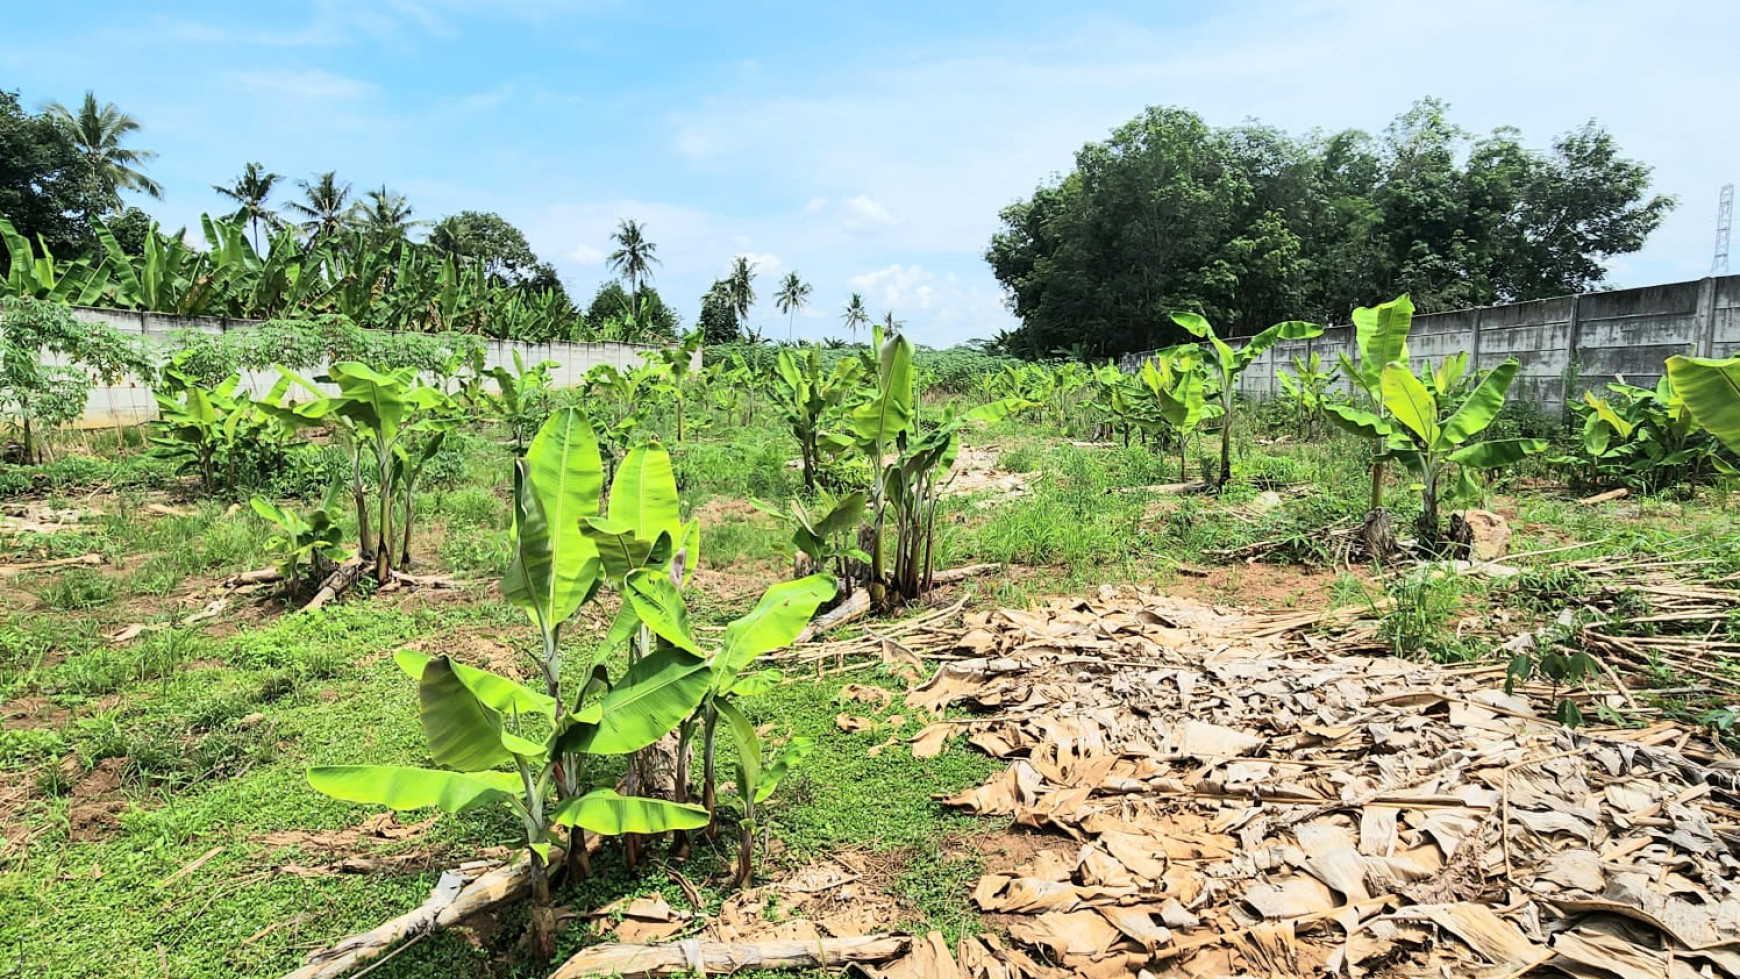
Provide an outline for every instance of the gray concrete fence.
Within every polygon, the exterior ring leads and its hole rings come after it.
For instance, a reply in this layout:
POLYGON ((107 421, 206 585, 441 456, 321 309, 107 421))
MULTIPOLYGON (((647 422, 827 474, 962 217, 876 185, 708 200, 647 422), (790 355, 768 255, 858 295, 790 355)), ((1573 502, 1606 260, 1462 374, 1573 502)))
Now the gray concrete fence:
MULTIPOLYGON (((485 348, 485 369, 501 366, 512 370, 516 351, 528 367, 547 360, 557 363, 550 373, 553 386, 568 387, 579 385, 588 371, 603 363, 619 368, 634 368, 644 363, 642 353, 664 349, 658 346, 620 343, 579 343, 560 341, 537 343, 488 339, 485 348)), ((262 325, 260 321, 207 317, 177 317, 154 313, 80 307, 72 307, 73 314, 79 321, 107 324, 123 334, 138 337, 167 356, 173 350, 178 335, 193 332, 216 335, 253 329, 262 325)), ((158 418, 156 402, 148 386, 131 376, 112 386, 93 386, 80 427, 135 424, 158 418)), ((276 371, 241 371, 244 386, 256 397, 266 394, 279 379, 276 371)), ((694 367, 700 368, 701 353, 694 354, 694 367)), ((308 373, 323 373, 324 366, 308 373)))
MULTIPOLYGON (((1415 316, 1408 349, 1416 365, 1466 351, 1473 367, 1488 369, 1513 356, 1520 364, 1510 399, 1537 403, 1544 413, 1560 413, 1567 393, 1574 398, 1619 377, 1637 386, 1653 387, 1663 374, 1665 359, 1676 354, 1726 358, 1740 353, 1740 274, 1640 288, 1597 292, 1527 302, 1415 316)), ((1279 368, 1292 373, 1293 358, 1318 354, 1326 369, 1336 365, 1341 352, 1358 362, 1355 335, 1351 325, 1329 326, 1321 337, 1280 343, 1253 362, 1240 379, 1240 394, 1259 399, 1280 395, 1279 368)), ((1126 355, 1121 362, 1126 370, 1137 369, 1150 353, 1126 355)))

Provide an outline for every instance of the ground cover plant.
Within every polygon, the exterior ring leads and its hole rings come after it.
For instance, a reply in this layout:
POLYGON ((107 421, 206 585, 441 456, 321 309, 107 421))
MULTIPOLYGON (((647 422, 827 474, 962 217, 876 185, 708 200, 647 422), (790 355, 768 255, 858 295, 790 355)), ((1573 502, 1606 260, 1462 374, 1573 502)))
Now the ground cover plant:
MULTIPOLYGON (((851 861, 882 926, 961 939, 1006 928, 975 910, 974 881, 1024 839, 934 801, 970 790, 1002 766, 903 699, 936 666, 913 652, 927 628, 967 636, 970 617, 1131 584, 1217 605, 1337 615, 1383 654, 1483 671, 1487 687, 1549 697, 1563 723, 1627 730, 1669 718, 1732 740, 1740 643, 1724 594, 1740 571, 1730 513, 1740 366, 1676 358, 1656 398, 1684 444, 1625 456, 1626 470, 1669 475, 1621 480, 1589 466, 1584 419, 1539 446, 1507 424, 1508 367, 1480 374, 1406 356, 1405 299, 1359 312, 1360 354, 1333 384, 1322 364, 1300 363, 1296 403, 1275 412, 1229 393, 1241 360, 1214 347, 1175 347, 1139 370, 996 362, 954 379, 897 332, 842 350, 733 351, 598 371, 583 391, 547 389, 532 366, 491 376, 469 355, 426 368, 341 360, 318 399, 306 365, 257 401, 223 385, 235 366, 164 371, 165 420, 143 431, 58 432, 54 462, 6 466, 0 538, 0 968, 48 976, 287 975, 309 954, 422 904, 445 871, 478 858, 536 869, 528 897, 396 948, 369 974, 546 976, 561 959, 623 933, 637 898, 673 908, 664 939, 695 935, 822 865, 851 861), (1481 507, 1506 520, 1512 557, 1459 563, 1447 510, 1481 507), (214 474, 256 466, 222 428, 256 425, 279 456, 239 496, 214 474), (1414 533, 1375 553, 1360 532, 1380 506, 1414 533), (851 613, 828 646, 791 645, 812 619, 851 613), (314 602, 340 568, 354 568, 348 587, 314 602), (944 572, 991 566, 996 572, 949 581, 944 572)), ((1617 446, 1653 425, 1585 404, 1617 446)), ((777 902, 750 916, 784 923, 777 902)))

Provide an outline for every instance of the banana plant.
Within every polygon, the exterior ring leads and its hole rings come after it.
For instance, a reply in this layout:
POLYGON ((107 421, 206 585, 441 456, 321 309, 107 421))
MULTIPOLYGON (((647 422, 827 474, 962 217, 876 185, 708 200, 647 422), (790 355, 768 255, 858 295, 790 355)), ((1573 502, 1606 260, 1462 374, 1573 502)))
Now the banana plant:
POLYGON ((691 631, 686 605, 671 575, 643 568, 627 579, 627 597, 636 617, 666 646, 704 657, 710 669, 711 685, 694 714, 679 728, 675 785, 678 802, 687 802, 689 789, 688 756, 697 728, 702 736, 702 805, 705 810, 716 815, 716 739, 719 720, 725 720, 738 750, 738 790, 745 809, 739 827, 738 886, 747 885, 753 876, 753 845, 758 805, 772 794, 782 776, 808 752, 808 745, 797 739, 769 764, 764 764, 762 742, 739 708, 738 700, 772 688, 783 679, 778 670, 749 671, 760 656, 790 644, 808 623, 818 607, 836 594, 833 575, 817 574, 771 586, 748 614, 728 624, 717 646, 707 650, 691 631))
POLYGON ((395 660, 417 683, 419 717, 435 767, 384 765, 334 765, 309 768, 306 779, 317 790, 341 800, 402 810, 433 808, 455 814, 488 804, 505 804, 519 819, 530 855, 533 880, 532 945, 545 960, 553 953, 554 917, 549 897, 554 828, 570 828, 569 854, 584 847, 580 829, 604 836, 663 833, 705 827, 709 814, 699 806, 628 795, 588 782, 580 764, 591 757, 629 754, 651 743, 697 709, 711 683, 707 664, 694 655, 672 648, 636 664, 617 685, 591 684, 572 702, 531 691, 514 680, 438 657, 404 651, 395 660), (551 798, 553 786, 574 784, 575 790, 551 798), (547 729, 541 742, 525 735, 547 729))
POLYGON ((342 529, 333 517, 340 486, 333 482, 318 506, 302 513, 292 507, 285 507, 259 496, 250 498, 250 506, 257 514, 275 526, 279 532, 267 541, 267 550, 281 554, 280 572, 288 583, 288 595, 299 594, 303 582, 302 569, 307 566, 315 579, 321 577, 326 568, 348 556, 348 551, 342 546, 342 529))
POLYGON ((513 370, 500 366, 488 370, 485 374, 496 382, 497 394, 494 398, 484 397, 492 412, 507 422, 513 435, 516 453, 523 452, 527 435, 540 425, 548 410, 551 386, 550 371, 559 365, 555 360, 546 360, 528 367, 517 348, 512 354, 513 370))
MULTIPOLYGON (((1666 361, 1667 378, 1695 422, 1731 452, 1740 454, 1740 356, 1720 360, 1676 355, 1666 361)), ((1730 471, 1734 467, 1723 462, 1730 471)))
POLYGON ((36 251, 6 218, 0 216, 0 243, 8 257, 8 275, 0 284, 0 299, 30 299, 81 305, 98 305, 109 287, 104 259, 94 263, 86 256, 64 265, 57 262, 45 244, 39 240, 36 251))
POLYGON ((1192 344, 1163 351, 1144 363, 1140 381, 1156 404, 1159 414, 1178 440, 1181 482, 1188 481, 1188 452, 1195 432, 1203 420, 1214 417, 1222 410, 1221 406, 1208 404, 1206 392, 1207 376, 1198 348, 1192 344))
POLYGON ((415 367, 382 372, 358 362, 347 361, 333 364, 321 379, 337 386, 337 394, 326 394, 315 383, 281 367, 282 373, 315 396, 311 402, 277 413, 280 418, 314 422, 333 418, 347 431, 351 443, 353 464, 352 492, 359 514, 360 551, 374 562, 376 581, 385 582, 391 577, 398 538, 394 532, 395 507, 403 491, 396 478, 409 470, 398 461, 402 441, 410 432, 426 430, 438 416, 454 414, 452 401, 437 388, 420 383, 415 367), (366 490, 361 467, 365 451, 372 458, 376 475, 377 505, 372 537, 366 507, 366 490))
POLYGON ((1385 465, 1389 457, 1386 436, 1373 436, 1371 427, 1362 420, 1374 415, 1381 421, 1387 413, 1382 386, 1383 372, 1389 363, 1410 364, 1407 344, 1414 308, 1408 295, 1404 294, 1395 300, 1372 307, 1358 307, 1352 313, 1359 359, 1357 364, 1344 353, 1339 355, 1341 372, 1354 388, 1365 395, 1370 410, 1362 410, 1349 405, 1328 404, 1324 406, 1332 423, 1354 434, 1374 438, 1371 466, 1369 510, 1382 510, 1385 465))
POLYGON ((703 348, 705 333, 698 329, 690 332, 680 344, 643 354, 657 370, 654 383, 660 392, 669 396, 676 410, 676 440, 680 445, 685 439, 685 413, 687 390, 693 371, 694 356, 703 348))
POLYGON ((1349 408, 1342 413, 1343 424, 1354 425, 1357 433, 1386 442, 1388 457, 1400 460, 1418 476, 1423 508, 1417 526, 1422 541, 1433 546, 1440 541, 1439 505, 1443 479, 1452 464, 1460 470, 1467 491, 1470 471, 1503 468, 1546 449, 1546 443, 1539 439, 1517 438, 1477 442, 1472 440, 1495 421, 1518 371, 1518 362, 1512 357, 1485 375, 1459 404, 1442 399, 1407 366, 1394 362, 1384 369, 1380 383, 1385 415, 1349 408))
POLYGON ((874 367, 870 397, 850 411, 848 430, 854 447, 872 474, 869 547, 871 569, 869 585, 873 605, 882 609, 920 598, 930 590, 935 558, 935 521, 941 485, 957 454, 959 429, 969 422, 996 421, 1029 404, 1017 398, 1004 398, 961 413, 951 405, 936 425, 921 426, 914 387, 913 346, 899 333, 885 337, 879 327, 873 335, 874 367))
POLYGON ((829 569, 846 587, 848 597, 852 592, 854 578, 853 565, 861 567, 869 563, 869 555, 859 547, 855 538, 866 510, 867 498, 863 491, 856 491, 837 498, 823 494, 819 506, 807 505, 795 498, 790 503, 790 516, 794 525, 792 541, 798 552, 806 558, 811 570, 829 569))
POLYGON ((817 476, 825 458, 836 456, 850 447, 850 441, 824 430, 824 425, 855 391, 861 363, 855 359, 840 359, 829 372, 822 368, 819 346, 811 345, 802 353, 787 349, 780 349, 768 397, 799 444, 801 468, 806 490, 813 492, 817 487, 817 476))
POLYGON ((1221 404, 1221 444, 1218 486, 1224 487, 1231 480, 1232 432, 1238 378, 1257 357, 1281 341, 1313 338, 1322 334, 1323 326, 1303 321, 1286 321, 1275 324, 1248 339, 1236 350, 1218 336, 1205 318, 1197 314, 1185 312, 1171 315, 1174 322, 1191 334, 1210 342, 1216 355, 1211 364, 1218 369, 1218 388, 1221 404))
POLYGON ((1294 373, 1283 370, 1278 375, 1284 396, 1295 406, 1298 431, 1302 438, 1312 438, 1318 435, 1325 420, 1325 406, 1332 401, 1331 392, 1340 375, 1340 369, 1332 366, 1325 369, 1320 355, 1313 350, 1307 358, 1296 355, 1292 358, 1294 373))

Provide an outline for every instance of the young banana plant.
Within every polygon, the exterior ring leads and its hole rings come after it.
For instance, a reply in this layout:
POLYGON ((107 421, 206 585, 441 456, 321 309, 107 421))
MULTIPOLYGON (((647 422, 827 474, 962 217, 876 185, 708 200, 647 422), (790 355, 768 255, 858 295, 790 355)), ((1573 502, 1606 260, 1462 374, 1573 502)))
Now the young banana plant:
POLYGON ((1156 404, 1160 416, 1177 438, 1180 456, 1180 482, 1188 481, 1188 454, 1193 436, 1202 421, 1218 414, 1221 407, 1207 403, 1206 387, 1207 379, 1199 348, 1191 344, 1162 351, 1145 363, 1139 380, 1156 404))
POLYGON ((1312 338, 1323 334, 1322 325, 1302 321, 1286 321, 1275 324, 1248 339, 1236 350, 1218 336, 1204 317, 1193 313, 1173 313, 1172 320, 1192 335, 1208 340, 1212 345, 1216 355, 1212 363, 1218 374, 1218 388, 1221 404, 1221 446, 1218 485, 1223 487, 1231 480, 1232 432, 1238 377, 1263 353, 1280 341, 1312 338))
POLYGON ((1359 358, 1357 364, 1345 354, 1339 354, 1341 372, 1356 389, 1366 396, 1371 409, 1363 411, 1351 405, 1325 404, 1329 420, 1344 430, 1373 439, 1369 509, 1375 512, 1382 509, 1385 464, 1388 458, 1386 437, 1373 434, 1373 429, 1362 420, 1374 414, 1381 422, 1387 413, 1382 388, 1383 369, 1390 363, 1410 364, 1407 343, 1414 308, 1408 295, 1374 307, 1359 307, 1352 312, 1359 358))
POLYGON ((739 828, 738 885, 748 884, 753 875, 753 846, 758 806, 773 792, 782 776, 808 753, 810 743, 797 738, 768 763, 760 737, 741 712, 737 701, 771 688, 782 679, 777 669, 748 672, 761 655, 791 644, 820 606, 834 596, 837 587, 831 574, 818 574, 770 586, 750 613, 728 624, 717 647, 706 650, 690 629, 686 605, 670 575, 643 568, 629 577, 627 596, 636 616, 665 646, 704 657, 710 669, 711 685, 697 710, 679 729, 676 785, 679 803, 688 801, 688 756, 697 727, 702 737, 703 774, 702 779, 703 808, 716 814, 716 738, 719 721, 724 720, 737 748, 738 789, 744 808, 739 828))
POLYGON ((292 595, 299 593, 303 581, 301 573, 305 564, 318 576, 324 567, 344 559, 349 554, 341 543, 342 529, 334 519, 339 490, 338 483, 332 483, 319 506, 304 512, 282 506, 258 496, 250 498, 250 506, 259 515, 277 528, 278 534, 267 540, 267 550, 284 556, 279 570, 288 583, 288 592, 292 595))
POLYGON ((1667 375, 1684 406, 1698 425, 1719 441, 1731 452, 1740 453, 1740 356, 1721 360, 1675 356, 1666 361, 1667 375))
POLYGON ((1398 459, 1418 476, 1423 503, 1418 528, 1422 541, 1432 546, 1440 541, 1439 507, 1442 482, 1451 465, 1457 466, 1466 480, 1468 471, 1497 469, 1515 464, 1526 456, 1544 451, 1547 443, 1537 439, 1517 438, 1478 442, 1472 441, 1496 419, 1519 367, 1513 357, 1486 374, 1458 404, 1444 399, 1399 361, 1384 367, 1380 382, 1384 415, 1349 407, 1340 413, 1343 425, 1386 444, 1386 457, 1398 459))
POLYGON ((396 661, 417 683, 420 720, 434 766, 344 765, 310 767, 306 778, 316 790, 342 800, 406 811, 433 807, 454 814, 487 804, 505 804, 520 819, 533 873, 532 943, 544 959, 554 950, 549 868, 553 858, 551 834, 556 827, 570 827, 569 855, 585 851, 580 829, 604 836, 662 833, 705 826, 709 817, 702 807, 619 794, 611 787, 589 785, 578 763, 592 756, 631 754, 651 743, 695 710, 711 685, 708 668, 697 656, 673 649, 630 670, 618 685, 601 691, 587 690, 574 703, 536 692, 507 677, 405 650, 396 661), (540 742, 524 735, 541 729, 549 732, 540 742), (563 794, 558 785, 576 782, 576 790, 563 794))
POLYGON ((822 369, 819 347, 812 345, 802 353, 789 349, 780 349, 770 389, 770 400, 799 444, 801 467, 806 489, 813 492, 817 487, 817 476, 825 457, 834 457, 851 446, 849 440, 824 431, 824 425, 854 391, 861 365, 856 359, 841 359, 830 372, 822 369))

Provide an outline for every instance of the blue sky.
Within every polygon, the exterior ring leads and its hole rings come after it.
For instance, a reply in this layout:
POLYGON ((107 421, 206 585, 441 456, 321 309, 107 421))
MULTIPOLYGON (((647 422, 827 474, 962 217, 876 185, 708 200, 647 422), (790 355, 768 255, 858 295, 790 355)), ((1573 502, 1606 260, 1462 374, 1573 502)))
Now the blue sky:
POLYGON ((814 285, 813 307, 796 319, 799 336, 840 335, 839 309, 855 289, 877 314, 891 307, 919 342, 943 346, 1012 325, 981 256, 1000 208, 1070 162, 1074 151, 1152 103, 1189 106, 1219 126, 1254 117, 1291 130, 1381 127, 1420 95, 1450 99, 1455 120, 1474 131, 1515 124, 1535 146, 1593 116, 1614 131, 1627 152, 1656 166, 1658 189, 1681 197, 1681 206, 1643 252, 1614 263, 1614 284, 1635 285, 1707 275, 1718 186, 1740 179, 1740 128, 1729 123, 1740 3, 1661 0, 1467 0, 1453 5, 1395 0, 1208 3, 641 3, 607 0, 315 0, 299 3, 77 1, 10 10, 0 42, 0 87, 19 90, 27 104, 76 100, 87 87, 138 116, 167 198, 147 206, 173 226, 221 206, 208 185, 229 181, 249 159, 296 179, 330 168, 361 189, 384 184, 408 196, 423 219, 468 209, 496 210, 522 228, 583 302, 598 284, 609 231, 622 216, 641 220, 660 247, 656 283, 691 323, 702 291, 739 253, 755 257, 763 272, 754 319, 777 337, 787 328, 770 303, 775 278, 794 268, 814 285))

